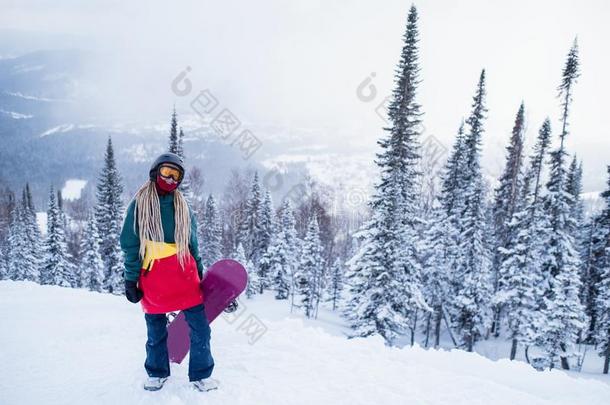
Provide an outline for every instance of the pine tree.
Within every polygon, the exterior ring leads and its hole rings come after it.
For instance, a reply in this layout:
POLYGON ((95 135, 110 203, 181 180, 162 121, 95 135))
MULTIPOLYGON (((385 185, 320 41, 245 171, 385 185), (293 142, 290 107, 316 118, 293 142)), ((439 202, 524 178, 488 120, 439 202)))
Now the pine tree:
POLYGON ((9 278, 16 280, 27 280, 37 282, 40 280, 40 270, 43 252, 41 244, 41 236, 36 219, 36 215, 33 206, 29 186, 25 185, 27 187, 23 190, 21 202, 15 205, 16 210, 13 213, 11 228, 9 232, 8 266, 7 271, 9 278))
MULTIPOLYGON (((287 299, 289 297, 291 282, 291 274, 292 268, 291 263, 293 259, 289 255, 288 250, 283 232, 279 232, 273 236, 270 244, 261 261, 261 265, 266 269, 269 285, 275 292, 275 298, 279 300, 287 299)), ((259 287, 261 291, 262 293, 262 287, 259 287)))
POLYGON ((7 272, 8 278, 12 280, 24 280, 25 276, 24 269, 28 264, 30 260, 30 250, 27 241, 26 229, 23 212, 24 208, 22 204, 15 204, 12 209, 11 214, 11 221, 8 235, 7 272))
POLYGON ((83 288, 87 288, 92 291, 102 292, 104 279, 104 263, 100 254, 101 239, 98 230, 94 214, 91 210, 88 214, 87 221, 84 231, 84 237, 81 242, 80 251, 80 255, 81 259, 79 264, 80 272, 79 286, 83 288))
MULTIPOLYGON (((457 255, 457 233, 453 223, 444 208, 440 205, 434 207, 428 220, 426 229, 424 233, 424 242, 422 248, 422 258, 424 266, 422 276, 424 296, 428 305, 432 309, 426 329, 426 336, 429 337, 430 329, 433 329, 435 349, 440 346, 441 325, 443 318, 446 301, 455 287, 452 283, 453 277, 452 273, 457 255)), ((450 180, 448 175, 444 180, 450 180)))
POLYGON ((542 322, 539 310, 542 304, 542 290, 541 285, 543 280, 541 265, 546 247, 546 231, 549 227, 540 196, 540 181, 543 163, 549 147, 551 130, 548 117, 541 127, 533 153, 530 159, 530 166, 525 174, 521 194, 507 228, 507 239, 503 247, 499 271, 498 289, 495 295, 495 303, 505 306, 507 319, 509 336, 512 341, 510 359, 514 360, 519 344, 528 347, 536 342, 542 322))
POLYGON ((593 259, 592 272, 597 280, 594 297, 596 321, 594 325, 594 333, 599 355, 604 357, 604 366, 603 370, 604 374, 608 373, 610 365, 610 166, 607 167, 608 177, 607 189, 601 195, 605 203, 605 207, 599 216, 595 220, 596 225, 592 248, 593 252, 593 259))
POLYGON ((259 291, 262 295, 264 289, 267 289, 272 283, 270 279, 273 273, 267 260, 264 260, 264 257, 269 248, 273 234, 274 227, 273 206, 270 193, 267 189, 264 198, 259 208, 258 218, 258 222, 256 226, 256 234, 254 240, 256 254, 259 258, 258 272, 259 274, 259 291))
POLYGON ((543 312, 547 318, 542 338, 542 343, 552 367, 556 359, 560 356, 562 368, 569 369, 568 358, 574 354, 574 344, 585 325, 584 308, 579 298, 581 287, 580 270, 581 262, 576 240, 571 232, 576 226, 572 212, 574 200, 568 189, 568 182, 565 164, 567 154, 564 147, 564 142, 568 132, 568 112, 572 97, 573 85, 579 75, 577 46, 576 41, 569 53, 563 73, 562 82, 558 89, 562 102, 562 129, 559 148, 551 153, 551 165, 545 207, 550 219, 549 241, 547 248, 548 253, 544 267, 545 275, 548 285, 545 295, 543 312))
MULTIPOLYGON (((502 250, 506 250, 508 241, 511 239, 510 231, 516 231, 508 225, 515 211, 517 204, 518 194, 522 187, 521 183, 521 171, 523 159, 523 135, 525 127, 524 106, 523 101, 519 108, 515 121, 509 145, 506 149, 507 153, 505 168, 499 180, 499 185, 495 191, 495 199, 493 208, 494 220, 494 232, 495 244, 493 268, 494 292, 498 292, 498 273, 501 263, 507 259, 503 255, 502 250)), ((501 306, 496 306, 495 311, 494 322, 492 326, 492 331, 496 337, 499 335, 501 311, 501 306)))
POLYGON ((307 232, 303 241, 300 264, 296 276, 296 286, 300 300, 299 306, 303 309, 304 313, 307 318, 315 317, 317 313, 317 305, 319 304, 321 289, 321 273, 323 264, 322 249, 317 218, 314 216, 310 221, 307 232))
POLYGON ((122 253, 119 243, 119 238, 122 225, 123 213, 123 206, 122 197, 123 189, 121 177, 116 166, 111 138, 109 136, 105 154, 104 166, 98 178, 96 194, 97 201, 96 212, 97 227, 101 232, 101 242, 100 251, 105 264, 104 271, 104 290, 116 294, 122 294, 124 289, 123 278, 123 266, 122 253))
MULTIPOLYGON (((289 294, 291 298, 291 310, 294 305, 295 291, 295 276, 298 266, 298 253, 301 249, 296 229, 296 221, 292 206, 289 199, 285 199, 280 208, 278 218, 277 225, 278 231, 274 237, 284 239, 284 248, 287 261, 286 266, 289 282, 289 294)), ((278 287, 275 282, 280 281, 275 277, 274 284, 276 291, 276 297, 278 288, 283 288, 283 286, 278 287)))
POLYGON ((222 246, 221 242, 222 236, 222 229, 220 221, 219 214, 214 197, 210 194, 205 205, 203 223, 200 229, 200 250, 204 266, 206 269, 222 257, 222 246))
POLYGON ((348 262, 349 301, 345 313, 356 336, 366 336, 379 333, 389 344, 403 329, 414 325, 419 310, 427 307, 421 294, 420 271, 416 248, 417 206, 420 174, 417 169, 420 157, 419 137, 421 129, 421 106, 415 101, 419 79, 418 50, 419 34, 417 26, 418 16, 416 8, 412 6, 409 12, 401 57, 396 72, 395 86, 388 110, 388 115, 391 126, 385 129, 389 134, 378 142, 382 150, 377 156, 376 163, 380 170, 381 177, 375 187, 375 192, 369 204, 372 211, 372 218, 366 222, 356 236, 359 240, 359 250, 348 262))
POLYGON ((169 144, 168 148, 169 152, 177 154, 181 148, 178 131, 177 115, 175 105, 172 113, 170 127, 169 144))
POLYGON ((252 261, 258 268, 258 262, 263 252, 258 251, 257 240, 258 232, 260 225, 260 221, 259 216, 262 203, 261 192, 257 171, 255 172, 252 182, 249 197, 246 203, 245 211, 238 232, 237 243, 242 244, 247 259, 252 261))
POLYGON ((481 172, 480 159, 481 138, 484 130, 483 125, 486 111, 485 102, 485 69, 481 73, 473 101, 471 114, 466 122, 469 127, 469 132, 464 140, 464 158, 461 182, 466 187, 463 191, 463 206, 458 223, 460 238, 456 260, 455 277, 459 284, 452 298, 453 323, 462 338, 462 342, 468 351, 472 351, 477 340, 486 333, 491 324, 492 315, 490 311, 492 288, 490 254, 486 238, 486 224, 485 187, 481 172))
POLYGON ((343 277, 343 271, 341 263, 339 258, 336 258, 331 267, 330 272, 329 295, 329 300, 332 304, 332 311, 336 310, 338 306, 341 299, 341 292, 344 286, 343 277))
POLYGON ((0 280, 4 280, 8 278, 7 261, 6 255, 4 251, 4 246, 0 246, 0 280))
POLYGON ((42 278, 43 284, 52 284, 67 287, 75 287, 77 283, 74 265, 70 261, 71 257, 68 253, 63 220, 53 187, 50 188, 49 199, 47 214, 47 232, 45 244, 45 257, 42 278))

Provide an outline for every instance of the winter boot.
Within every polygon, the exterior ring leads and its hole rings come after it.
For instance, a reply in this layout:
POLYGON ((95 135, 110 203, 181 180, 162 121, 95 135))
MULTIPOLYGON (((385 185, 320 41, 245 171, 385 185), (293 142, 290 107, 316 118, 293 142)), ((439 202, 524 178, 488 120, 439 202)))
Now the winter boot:
POLYGON ((144 389, 150 391, 157 391, 161 389, 168 378, 166 377, 148 377, 145 383, 144 384, 144 389))
POLYGON ((211 378, 205 378, 200 380, 194 381, 192 383, 195 389, 196 389, 202 392, 218 389, 219 384, 218 380, 211 378))

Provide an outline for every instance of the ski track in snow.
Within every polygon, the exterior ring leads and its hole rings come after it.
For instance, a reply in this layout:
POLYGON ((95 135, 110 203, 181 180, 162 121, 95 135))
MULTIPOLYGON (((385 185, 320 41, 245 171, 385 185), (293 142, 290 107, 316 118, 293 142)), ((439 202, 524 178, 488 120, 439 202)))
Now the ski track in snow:
POLYGON ((146 329, 140 306, 128 303, 124 297, 52 286, 42 286, 29 282, 0 281, 0 305, 5 309, 0 315, 0 405, 37 403, 52 404, 220 404, 224 405, 255 404, 482 404, 610 404, 610 384, 598 380, 580 377, 557 370, 539 373, 524 363, 505 360, 492 361, 474 353, 414 348, 388 348, 379 337, 347 340, 338 333, 333 335, 310 322, 280 314, 287 304, 261 306, 245 299, 243 318, 253 312, 269 329, 256 343, 249 344, 247 335, 237 329, 242 318, 231 324, 219 318, 212 325, 212 351, 216 364, 213 376, 220 380, 220 390, 206 393, 195 392, 187 382, 188 358, 180 365, 171 365, 172 375, 161 392, 143 391, 146 329))

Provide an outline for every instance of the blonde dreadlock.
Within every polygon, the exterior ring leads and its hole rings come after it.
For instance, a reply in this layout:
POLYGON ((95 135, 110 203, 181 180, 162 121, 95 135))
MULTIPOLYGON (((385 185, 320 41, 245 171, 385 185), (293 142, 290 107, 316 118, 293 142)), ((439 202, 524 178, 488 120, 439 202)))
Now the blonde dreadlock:
MULTIPOLYGON (((138 233, 140 240, 139 256, 143 259, 145 255, 146 241, 151 241, 164 242, 164 236, 162 224, 159 198, 153 181, 146 181, 136 193, 135 198, 135 208, 137 221, 134 221, 134 233, 138 233), (136 222, 140 230, 136 230, 136 222)), ((176 245, 178 258, 181 267, 184 269, 184 265, 188 252, 188 246, 190 238, 191 222, 188 205, 184 197, 178 189, 173 191, 174 195, 174 212, 175 222, 174 237, 176 245)), ((152 244, 154 250, 158 248, 158 244, 152 244)))

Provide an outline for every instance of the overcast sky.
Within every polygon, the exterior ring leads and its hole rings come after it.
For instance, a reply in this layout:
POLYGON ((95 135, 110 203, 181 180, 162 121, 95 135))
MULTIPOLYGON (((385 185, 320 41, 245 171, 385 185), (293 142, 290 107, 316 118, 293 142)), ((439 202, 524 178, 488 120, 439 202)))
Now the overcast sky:
MULTIPOLYGON (((73 34, 73 44, 63 38, 57 47, 76 47, 110 51, 114 57, 98 69, 103 73, 101 111, 121 109, 141 118, 164 117, 174 101, 180 110, 187 110, 190 99, 177 97, 169 90, 172 79, 187 66, 191 67, 190 77, 195 88, 209 88, 245 122, 317 129, 326 135, 310 141, 319 144, 333 139, 333 146, 349 140, 373 151, 383 123, 374 109, 391 90, 394 69, 399 57, 409 1, 203 1, 23 1, 1 1, 0 28, 73 34), (357 98, 356 89, 372 73, 377 95, 370 103, 357 98)), ((425 130, 450 147, 461 118, 467 114, 481 68, 487 69, 489 114, 484 141, 485 164, 492 173, 499 171, 505 145, 521 99, 526 103, 529 146, 545 116, 549 114, 557 131, 560 111, 556 90, 566 55, 576 35, 581 49, 582 75, 575 89, 568 148, 585 160, 585 192, 603 189, 606 177, 605 165, 610 164, 610 118, 605 96, 610 94, 610 59, 608 53, 610 2, 601 0, 577 1, 473 1, 415 1, 420 13, 422 83, 418 100, 423 105, 425 130)))

